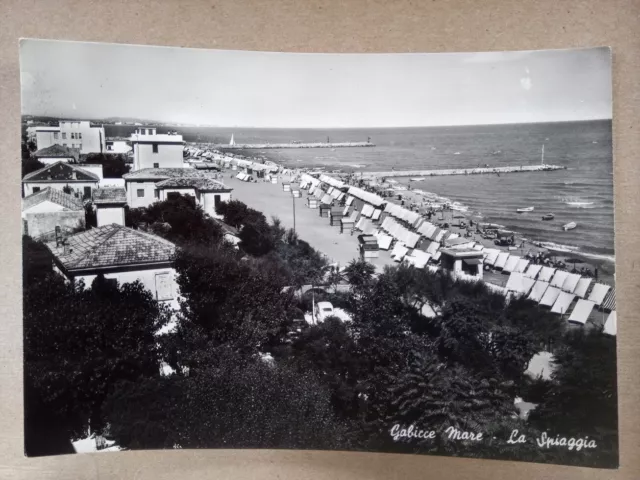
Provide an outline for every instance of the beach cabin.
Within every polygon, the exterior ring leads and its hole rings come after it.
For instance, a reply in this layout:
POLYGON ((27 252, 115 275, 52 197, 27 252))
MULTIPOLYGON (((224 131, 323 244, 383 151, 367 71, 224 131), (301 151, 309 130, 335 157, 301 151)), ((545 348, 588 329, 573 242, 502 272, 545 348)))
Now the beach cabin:
POLYGON ((314 209, 318 208, 319 200, 316 198, 312 196, 308 196, 307 199, 307 207, 313 209, 314 209))
POLYGON ((483 254, 481 251, 470 249, 441 248, 441 263, 443 270, 449 273, 454 278, 464 278, 473 277, 473 279, 483 279, 483 254))
POLYGON ((364 260, 372 258, 379 258, 379 250, 378 241, 376 237, 372 235, 363 235, 358 235, 358 239, 361 259, 364 260))
POLYGON ((323 203, 321 202, 319 206, 319 216, 322 217, 329 217, 329 213, 332 207, 330 204, 323 203))
POLYGON ((282 186, 282 190, 285 192, 289 192, 291 191, 291 187, 290 183, 283 183, 282 186))
POLYGON ((348 207, 332 207, 329 211, 329 218, 331 226, 341 226, 341 220, 344 216, 345 210, 348 210, 348 207))

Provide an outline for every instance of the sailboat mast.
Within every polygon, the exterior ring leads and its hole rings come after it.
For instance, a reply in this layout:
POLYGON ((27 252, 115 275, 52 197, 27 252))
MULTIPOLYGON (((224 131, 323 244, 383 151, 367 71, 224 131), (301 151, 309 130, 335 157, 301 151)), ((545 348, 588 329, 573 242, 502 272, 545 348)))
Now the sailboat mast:
POLYGON ((545 145, 543 143, 542 147, 541 156, 541 164, 544 165, 544 149, 545 145))

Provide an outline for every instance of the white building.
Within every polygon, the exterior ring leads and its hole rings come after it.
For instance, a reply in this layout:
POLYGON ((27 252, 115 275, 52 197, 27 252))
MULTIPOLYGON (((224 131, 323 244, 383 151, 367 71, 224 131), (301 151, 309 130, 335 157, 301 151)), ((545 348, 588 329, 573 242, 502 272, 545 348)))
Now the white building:
POLYGON ((106 153, 122 154, 126 154, 133 150, 128 140, 107 139, 106 144, 106 153))
POLYGON ((59 161, 55 163, 25 175, 22 181, 23 187, 23 194, 25 197, 49 187, 62 191, 66 189, 70 190, 71 194, 79 198, 91 198, 93 189, 97 188, 102 178, 102 165, 90 165, 86 164, 81 167, 76 165, 59 161))
POLYGON ((124 188, 97 188, 93 193, 92 202, 96 210, 97 227, 99 227, 111 224, 125 225, 125 214, 124 210, 126 203, 126 192, 124 188))
POLYGON ((23 234, 39 239, 48 240, 55 232, 56 226, 65 231, 85 230, 85 211, 82 201, 73 196, 51 187, 48 187, 26 197, 22 201, 23 234))
POLYGON ((60 121, 58 127, 46 126, 36 127, 36 140, 38 150, 48 147, 55 144, 62 145, 71 148, 78 149, 82 154, 91 153, 101 153, 106 150, 105 141, 106 141, 104 127, 92 126, 89 121, 60 121))
POLYGON ((135 171, 124 175, 127 199, 128 205, 132 208, 146 207, 157 201, 164 201, 173 194, 180 194, 189 195, 195 198, 197 204, 203 208, 204 212, 215 218, 220 218, 215 211, 215 206, 220 202, 230 201, 232 188, 225 186, 222 182, 218 181, 215 173, 188 168, 152 168, 135 171))
POLYGON ((136 129, 136 132, 131 136, 129 140, 133 148, 133 164, 132 171, 153 168, 184 168, 183 155, 184 142, 181 135, 172 133, 166 134, 157 134, 156 128, 150 128, 146 127, 136 129))
POLYGON ((179 293, 173 261, 175 253, 175 244, 155 235, 125 227, 121 225, 111 224, 88 230, 84 232, 58 239, 47 244, 54 257, 54 269, 70 281, 75 283, 83 280, 86 288, 90 288, 92 283, 99 274, 103 274, 105 278, 121 284, 139 281, 150 291, 157 300, 168 304, 174 308, 179 308, 178 297, 179 293))

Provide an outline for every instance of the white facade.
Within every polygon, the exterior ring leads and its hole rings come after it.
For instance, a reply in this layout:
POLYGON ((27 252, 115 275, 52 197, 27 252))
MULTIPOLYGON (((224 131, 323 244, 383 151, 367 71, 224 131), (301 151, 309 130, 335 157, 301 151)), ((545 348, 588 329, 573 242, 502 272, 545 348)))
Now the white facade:
POLYGON ((91 126, 90 121, 59 121, 59 127, 36 127, 36 140, 38 150, 56 144, 79 149, 81 153, 103 153, 106 149, 105 140, 106 142, 104 127, 91 126))
POLYGON ((83 181, 77 182, 68 181, 32 182, 27 181, 23 183, 23 188, 24 196, 27 196, 42 190, 48 187, 63 191, 66 186, 70 187, 75 192, 79 192, 81 196, 90 198, 93 190, 98 187, 98 182, 83 181))
POLYGON ((125 181, 126 188, 127 202, 130 208, 135 208, 146 207, 159 200, 158 193, 155 186, 156 180, 134 181, 125 181))
POLYGON ((193 188, 164 188, 159 190, 159 200, 163 201, 167 199, 171 193, 176 193, 184 195, 190 195, 196 199, 196 204, 201 206, 204 212, 214 218, 222 219, 223 217, 215 212, 215 205, 220 202, 227 202, 231 200, 231 192, 220 191, 206 192, 200 192, 193 188))
POLYGON ((77 166, 82 169, 89 172, 93 173, 95 175, 102 181, 104 177, 103 176, 103 166, 100 164, 78 164, 77 166))
MULTIPOLYGON (((157 300, 167 304, 175 309, 179 308, 178 298, 179 294, 179 289, 176 280, 176 274, 175 269, 171 267, 159 268, 150 268, 146 269, 142 267, 138 270, 104 272, 105 279, 116 279, 119 285, 140 281, 146 289, 150 291, 157 300)), ((85 288, 90 288, 98 273, 93 274, 87 274, 74 276, 74 282, 84 281, 85 288)), ((64 276, 58 268, 54 267, 57 272, 64 276)))
POLYGON ((184 143, 181 135, 173 134, 157 134, 155 128, 140 128, 131 136, 130 141, 133 147, 133 164, 132 171, 135 171, 147 168, 184 168, 183 153, 184 143))
POLYGON ((106 206, 98 205, 96 209, 97 228, 98 227, 111 224, 125 225, 124 207, 120 206, 106 206))
POLYGON ((106 140, 106 152, 118 154, 125 154, 131 151, 133 149, 126 140, 106 140))

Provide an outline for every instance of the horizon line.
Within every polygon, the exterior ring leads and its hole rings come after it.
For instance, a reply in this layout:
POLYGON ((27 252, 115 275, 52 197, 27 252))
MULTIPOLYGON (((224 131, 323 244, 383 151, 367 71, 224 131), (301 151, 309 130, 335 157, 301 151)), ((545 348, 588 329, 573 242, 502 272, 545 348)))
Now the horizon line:
MULTIPOLYGON (((613 121, 612 116, 599 118, 583 119, 551 120, 547 121, 515 122, 478 123, 460 124, 414 125, 384 126, 379 125, 371 126, 309 126, 305 127, 295 126, 261 126, 221 125, 201 124, 197 125, 193 124, 187 124, 177 125, 167 121, 151 120, 143 125, 154 126, 154 124, 168 124, 165 126, 193 128, 256 129, 291 130, 319 130, 328 129, 333 130, 362 129, 389 129, 412 128, 432 128, 482 126, 530 125, 541 124, 570 123, 604 121, 613 121)), ((57 118, 58 121, 90 121, 96 123, 100 123, 104 118, 72 117, 58 117, 50 115, 20 114, 22 116, 57 118)), ((121 126, 142 126, 140 125, 116 125, 111 123, 108 125, 121 126)), ((118 118, 113 116, 105 118, 118 118)), ((141 120, 139 117, 134 120, 141 120)))

